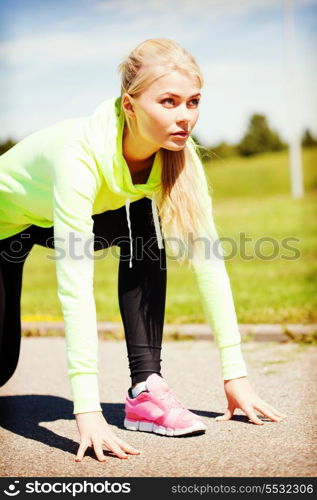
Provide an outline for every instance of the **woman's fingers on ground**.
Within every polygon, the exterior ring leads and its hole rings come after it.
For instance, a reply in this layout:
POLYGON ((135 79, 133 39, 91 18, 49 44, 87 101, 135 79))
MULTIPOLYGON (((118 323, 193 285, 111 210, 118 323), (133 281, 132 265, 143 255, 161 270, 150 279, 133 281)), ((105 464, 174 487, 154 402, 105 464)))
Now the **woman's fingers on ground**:
POLYGON ((108 440, 104 440, 103 442, 109 450, 110 450, 116 455, 120 458, 125 459, 129 458, 116 442, 108 440))
POLYGON ((242 411, 245 412, 251 422, 257 425, 264 425, 264 422, 258 418, 252 407, 251 406, 249 407, 241 407, 242 411))
POLYGON ((277 410, 273 407, 264 401, 263 402, 263 403, 265 406, 266 407, 274 413, 279 417, 282 418, 287 418, 287 415, 277 410))
POLYGON ((226 421, 231 419, 234 413, 234 408, 230 407, 232 408, 227 408, 227 409, 224 415, 216 417, 215 420, 218 421, 226 421))
POLYGON ((140 454, 141 452, 135 448, 119 438, 117 438, 117 442, 122 449, 126 452, 130 454, 140 454))
POLYGON ((266 406, 262 405, 258 405, 254 407, 256 408, 255 409, 265 416, 276 422, 279 422, 283 419, 280 417, 272 411, 266 406))
POLYGON ((78 462, 82 460, 87 449, 90 444, 88 440, 85 440, 81 441, 75 460, 77 462, 78 462))
POLYGON ((93 447, 98 460, 102 462, 106 462, 107 460, 103 452, 102 445, 100 440, 95 439, 94 441, 93 439, 93 447))

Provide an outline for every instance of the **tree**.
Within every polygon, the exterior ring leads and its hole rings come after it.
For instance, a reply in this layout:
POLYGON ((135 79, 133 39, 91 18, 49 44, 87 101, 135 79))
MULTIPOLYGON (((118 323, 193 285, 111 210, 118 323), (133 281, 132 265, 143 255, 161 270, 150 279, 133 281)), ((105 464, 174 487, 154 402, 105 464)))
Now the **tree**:
POLYGON ((317 145, 317 139, 314 138, 311 133, 309 129, 306 129, 302 137, 302 146, 305 147, 313 147, 317 145))
POLYGON ((281 150, 286 148, 287 146, 280 138, 277 132, 270 130, 266 117, 260 114, 253 114, 250 119, 248 129, 244 137, 237 146, 237 150, 241 156, 249 156, 264 152, 281 150))

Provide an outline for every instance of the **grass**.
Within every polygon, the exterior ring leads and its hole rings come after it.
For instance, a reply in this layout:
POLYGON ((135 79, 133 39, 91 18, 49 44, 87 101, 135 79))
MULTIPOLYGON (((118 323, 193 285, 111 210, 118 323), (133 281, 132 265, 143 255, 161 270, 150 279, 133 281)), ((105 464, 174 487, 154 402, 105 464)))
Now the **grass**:
MULTIPOLYGON (((236 158, 213 161, 206 165, 206 171, 212 190, 214 217, 219 236, 231 240, 222 242, 226 257, 226 267, 230 280, 239 323, 309 323, 317 321, 316 286, 317 264, 316 254, 317 240, 316 236, 317 148, 303 150, 303 163, 305 194, 303 199, 296 200, 291 197, 288 168, 287 152, 272 153, 246 159, 236 158), (243 253, 242 237, 250 238, 243 253)), ((53 252, 35 245, 26 263, 24 270, 22 302, 22 319, 60 320, 62 316, 56 293, 56 280, 54 262, 45 257, 53 252)), ((205 322, 193 272, 169 259, 168 264, 168 282, 165 321, 169 323, 205 322)), ((95 261, 95 295, 98 320, 121 321, 117 295, 117 282, 118 260, 113 251, 101 254, 107 257, 95 261)))

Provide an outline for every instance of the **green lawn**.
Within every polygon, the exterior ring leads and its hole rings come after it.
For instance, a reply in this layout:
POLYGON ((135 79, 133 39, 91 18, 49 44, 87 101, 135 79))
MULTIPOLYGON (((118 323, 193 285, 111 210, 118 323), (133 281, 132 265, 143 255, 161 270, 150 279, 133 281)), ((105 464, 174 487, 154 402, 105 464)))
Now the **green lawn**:
MULTIPOLYGON (((223 240, 223 247, 227 256, 226 265, 230 279, 239 323, 273 322, 308 323, 317 321, 316 287, 317 265, 316 253, 317 211, 316 195, 317 191, 317 148, 303 150, 305 197, 300 200, 293 200, 290 194, 287 152, 271 153, 248 159, 235 158, 213 161, 205 167, 213 192, 213 204, 214 216, 219 235, 223 238, 230 238, 230 242, 223 240), (245 259, 240 242, 241 233, 252 240, 245 245, 245 259), (272 238, 273 242, 261 241, 260 238, 272 238), (287 244, 291 249, 287 248, 286 238, 295 238, 287 244), (233 256, 232 248, 235 243, 237 249, 233 256)), ((56 281, 54 263, 46 257, 51 251, 35 246, 25 265, 22 299, 22 319, 61 319, 61 310, 56 294, 56 281)), ((168 285, 165 322, 170 323, 205 322, 193 273, 169 259, 168 264, 168 285)), ((98 320, 121 321, 117 293, 117 277, 118 259, 108 251, 105 258, 95 262, 95 294, 98 320)))

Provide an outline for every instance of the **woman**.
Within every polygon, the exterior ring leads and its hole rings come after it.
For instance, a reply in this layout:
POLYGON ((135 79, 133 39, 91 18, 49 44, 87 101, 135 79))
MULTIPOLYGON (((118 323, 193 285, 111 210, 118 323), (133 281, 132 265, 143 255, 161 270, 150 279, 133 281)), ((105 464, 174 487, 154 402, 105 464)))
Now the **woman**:
POLYGON ((23 264, 33 244, 37 243, 55 248, 58 294, 62 307, 66 334, 68 369, 74 401, 74 412, 80 435, 80 445, 75 460, 81 461, 88 446, 92 445, 99 461, 104 461, 103 445, 123 459, 140 452, 118 438, 110 429, 102 414, 99 397, 97 373, 97 327, 93 288, 93 249, 106 248, 114 244, 120 246, 119 287, 119 301, 126 337, 132 382, 126 401, 125 428, 133 430, 151 431, 172 436, 205 431, 206 427, 200 418, 187 410, 179 403, 161 375, 160 358, 165 302, 166 280, 165 243, 179 264, 187 260, 194 270, 206 315, 213 329, 220 354, 228 411, 219 421, 231 418, 236 408, 241 408, 254 424, 264 424, 255 414, 255 409, 275 422, 286 417, 256 395, 249 382, 240 347, 240 336, 228 277, 212 216, 212 208, 205 174, 190 135, 198 119, 202 75, 193 57, 173 41, 164 39, 149 39, 137 46, 120 66, 122 86, 120 98, 104 101, 91 116, 67 120, 30 135, 1 157, 0 179, 1 191, 0 221, 1 255, 1 385, 12 376, 18 360, 20 341, 20 297, 23 264), (141 239, 143 253, 139 258, 137 242, 141 239))

